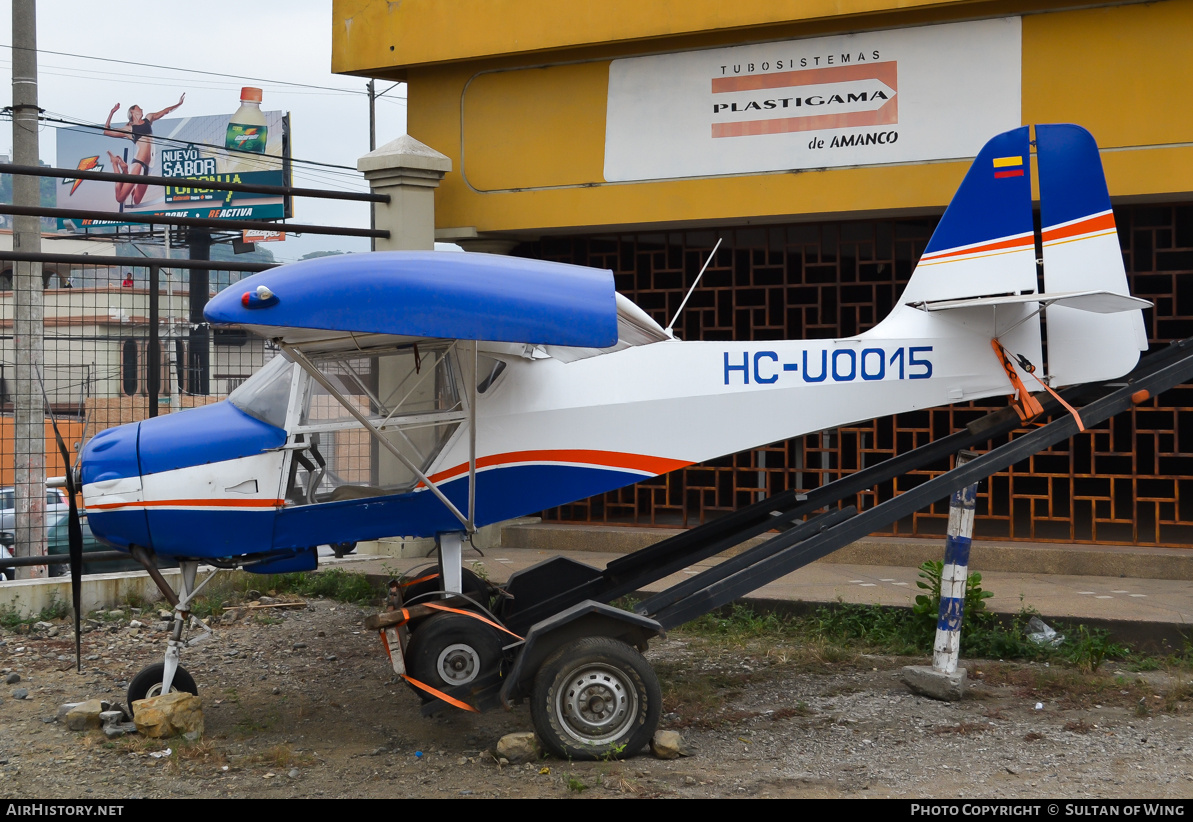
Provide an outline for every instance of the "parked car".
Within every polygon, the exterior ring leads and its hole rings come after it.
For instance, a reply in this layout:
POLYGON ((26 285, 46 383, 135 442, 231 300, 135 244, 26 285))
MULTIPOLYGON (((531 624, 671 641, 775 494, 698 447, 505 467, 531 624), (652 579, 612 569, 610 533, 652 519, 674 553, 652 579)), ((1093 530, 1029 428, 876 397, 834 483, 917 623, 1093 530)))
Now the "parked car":
MULTIPOLYGON (((130 556, 122 559, 86 562, 86 554, 116 550, 101 542, 94 536, 89 527, 86 512, 80 510, 80 524, 82 536, 84 559, 82 574, 88 574, 143 570, 142 566, 130 556)), ((69 512, 59 515, 47 532, 47 555, 69 557, 69 512)), ((15 539, 15 533, 11 530, 0 530, 0 572, 6 580, 15 579, 15 567, 7 566, 6 561, 13 556, 11 552, 15 539)), ((69 564, 63 563, 48 566, 48 575, 55 577, 69 575, 69 564)), ((159 567, 177 568, 177 561, 159 562, 159 567)))
MULTIPOLYGON (((144 570, 140 563, 130 556, 122 559, 91 562, 86 561, 87 553, 104 552, 116 550, 111 546, 99 541, 90 530, 86 512, 80 510, 80 525, 82 534, 84 561, 82 568, 82 574, 108 573, 144 570)), ((47 553, 52 556, 56 555, 69 556, 69 514, 63 514, 50 529, 47 536, 47 553)), ((70 573, 68 564, 50 565, 49 570, 50 576, 64 576, 70 573)), ((177 567, 177 561, 159 561, 158 567, 172 568, 177 567)))
MULTIPOLYGON (((83 574, 108 573, 131 570, 143 570, 141 565, 130 556, 126 559, 96 562, 86 562, 86 554, 91 553, 115 550, 110 546, 100 542, 92 533, 89 527, 86 512, 80 511, 80 520, 83 542, 84 563, 82 569, 83 574)), ((47 554, 51 556, 57 555, 69 556, 69 514, 64 514, 58 518, 47 534, 47 554)), ((48 573, 52 576, 64 576, 70 573, 69 564, 50 565, 48 573)))
MULTIPOLYGON (((69 511, 69 503, 64 491, 56 488, 46 488, 46 525, 50 527, 69 511)), ((11 487, 0 489, 0 531, 11 531, 15 529, 15 490, 11 487)))
POLYGON ((15 536, 12 531, 0 531, 0 577, 7 581, 15 579, 15 567, 7 565, 7 560, 11 559, 13 555, 11 551, 11 547, 15 541, 15 536))

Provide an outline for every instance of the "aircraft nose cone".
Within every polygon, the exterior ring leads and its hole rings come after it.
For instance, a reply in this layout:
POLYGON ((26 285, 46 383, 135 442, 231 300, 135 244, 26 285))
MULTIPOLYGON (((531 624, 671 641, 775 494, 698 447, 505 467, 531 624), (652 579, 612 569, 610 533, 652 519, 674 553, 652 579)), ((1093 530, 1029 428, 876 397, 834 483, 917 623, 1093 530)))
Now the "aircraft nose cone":
POLYGON ((79 472, 79 479, 83 485, 108 482, 115 480, 140 476, 137 448, 139 423, 131 423, 104 430, 95 435, 84 447, 80 457, 79 472))
POLYGON ((81 452, 78 475, 91 530, 96 536, 120 548, 133 544, 152 546, 144 512, 142 506, 141 479, 138 455, 139 423, 131 423, 102 431, 90 440, 81 452))

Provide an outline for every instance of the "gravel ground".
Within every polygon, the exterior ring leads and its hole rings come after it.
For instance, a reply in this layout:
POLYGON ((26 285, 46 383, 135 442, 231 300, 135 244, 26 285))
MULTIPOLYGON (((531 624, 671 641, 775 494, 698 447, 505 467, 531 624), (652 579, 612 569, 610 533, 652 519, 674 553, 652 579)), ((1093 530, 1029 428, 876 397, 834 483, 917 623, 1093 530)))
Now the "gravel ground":
POLYGON ((1097 798, 1182 799, 1193 796, 1193 688, 1188 671, 1136 674, 1104 669, 1096 674, 987 661, 967 662, 971 679, 963 701, 945 704, 915 695, 900 681, 901 666, 926 661, 836 654, 831 661, 781 647, 736 647, 681 633, 655 643, 647 655, 664 680, 664 727, 681 731, 692 755, 668 762, 643 753, 622 762, 572 762, 549 759, 522 765, 500 765, 492 753, 501 735, 532 729, 526 706, 474 716, 456 710, 431 719, 420 717, 418 697, 394 677, 377 636, 361 626, 369 610, 317 599, 296 610, 255 611, 219 626, 214 640, 187 653, 183 662, 199 684, 207 732, 199 744, 73 732, 55 719, 59 704, 98 697, 122 703, 129 678, 161 657, 165 637, 158 627, 130 627, 130 619, 156 623, 156 614, 105 615, 83 639, 83 672, 77 673, 67 624, 1 633, 0 668, 8 683, 0 688, 0 794, 9 799, 183 797, 527 797, 585 798, 708 797, 1097 798))

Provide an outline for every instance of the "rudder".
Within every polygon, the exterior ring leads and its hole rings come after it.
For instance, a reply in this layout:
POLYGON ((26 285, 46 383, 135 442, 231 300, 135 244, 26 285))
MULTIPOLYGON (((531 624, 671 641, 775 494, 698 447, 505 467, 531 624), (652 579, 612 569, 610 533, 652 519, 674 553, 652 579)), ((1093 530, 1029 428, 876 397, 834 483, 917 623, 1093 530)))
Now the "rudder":
MULTIPOLYGON (((1045 293, 1100 291, 1129 295, 1127 281, 1112 208, 1096 142, 1086 129, 1070 124, 1036 125, 1037 160, 1039 169, 1045 293)), ((1048 373, 1054 386, 1112 379, 1128 372, 1138 362, 1139 352, 1148 346, 1141 310, 1102 314, 1054 304, 1047 309, 1048 373)))

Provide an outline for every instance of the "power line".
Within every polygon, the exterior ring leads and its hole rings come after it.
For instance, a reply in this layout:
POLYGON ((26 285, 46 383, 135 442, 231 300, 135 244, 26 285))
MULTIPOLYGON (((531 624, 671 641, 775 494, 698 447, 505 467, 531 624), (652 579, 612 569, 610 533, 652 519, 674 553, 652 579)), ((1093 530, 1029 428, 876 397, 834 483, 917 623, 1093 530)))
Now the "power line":
MULTIPOLYGON (((59 113, 57 117, 41 116, 40 121, 53 128, 83 128, 103 132, 107 128, 101 125, 74 119, 59 113)), ((183 146, 197 146, 227 152, 226 147, 221 145, 182 140, 154 134, 153 140, 157 143, 171 143, 183 146)), ((292 162, 321 168, 336 169, 359 173, 357 169, 351 166, 292 158, 292 162)), ((270 170, 282 162, 280 156, 273 162, 267 162, 254 155, 241 156, 237 153, 238 159, 258 162, 262 170, 270 170)), ((8 112, 0 110, 0 115, 11 116, 8 112)))
MULTIPOLYGON (((367 95, 366 91, 296 82, 252 77, 241 75, 185 68, 111 58, 41 49, 34 49, 39 54, 50 54, 75 58, 161 69, 192 74, 200 74, 288 86, 308 88, 354 94, 367 95)), ((27 51, 26 47, 7 44, 0 44, 0 48, 21 49, 27 51)))
MULTIPOLYGON (((68 67, 44 66, 39 68, 39 75, 115 83, 127 86, 136 85, 152 87, 178 89, 179 80, 167 77, 160 77, 145 79, 138 79, 134 76, 116 72, 89 72, 83 69, 73 69, 68 67)), ((259 85, 267 92, 290 95, 329 97, 345 93, 341 91, 305 91, 286 88, 274 88, 262 81, 259 85)), ((240 88, 241 84, 212 80, 200 80, 188 80, 187 88, 203 90, 219 90, 240 88)), ((396 105, 406 105, 406 97, 384 99, 396 105)), ((10 68, 9 63, 0 60, 0 68, 10 68)))

